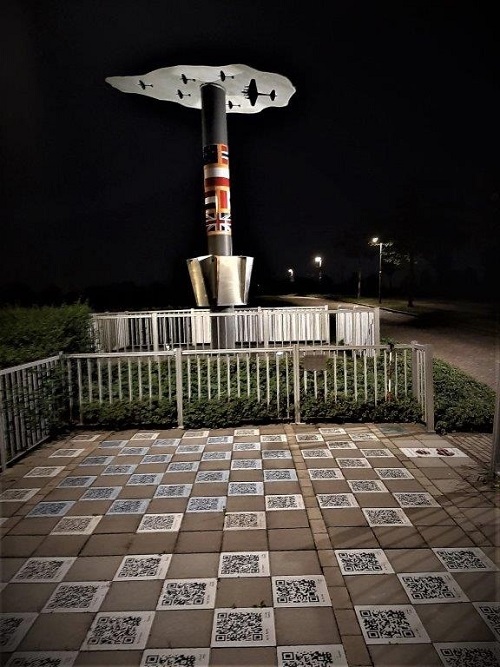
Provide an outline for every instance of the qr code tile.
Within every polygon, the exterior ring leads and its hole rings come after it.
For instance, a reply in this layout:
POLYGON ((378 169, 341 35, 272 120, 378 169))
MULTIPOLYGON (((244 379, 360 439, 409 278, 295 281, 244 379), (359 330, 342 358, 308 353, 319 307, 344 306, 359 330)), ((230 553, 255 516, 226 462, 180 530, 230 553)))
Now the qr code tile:
POLYGON ((40 517, 55 517, 62 516, 68 512, 75 503, 74 501, 61 501, 57 502, 41 502, 34 506, 32 510, 26 515, 27 518, 40 517))
POLYGON ((180 462, 172 462, 168 465, 167 472, 197 472, 199 467, 199 461, 182 461, 180 462))
POLYGON ((209 470, 207 471, 199 471, 196 476, 195 483, 211 483, 222 482, 224 483, 229 481, 229 470, 209 470))
POLYGON ((465 602, 469 600, 457 583, 449 573, 433 572, 425 572, 423 573, 398 573, 397 575, 407 594, 410 600, 414 604, 421 604, 439 602, 443 603, 454 602, 465 602))
POLYGON ((412 606, 400 605, 355 605, 354 609, 364 637, 366 644, 394 644, 417 643, 430 643, 430 639, 415 610, 412 606))
POLYGON ((140 667, 209 667, 210 649, 206 648, 176 648, 174 649, 150 649, 143 652, 140 667))
POLYGON ((330 606, 331 602, 328 591, 326 582, 323 575, 300 575, 302 576, 272 577, 273 602, 275 607, 298 607, 321 606, 330 606))
POLYGON ((142 431, 144 432, 138 432, 132 436, 131 441, 143 440, 152 441, 157 440, 160 434, 157 432, 148 431, 146 432, 142 431))
POLYGON ((63 612, 97 612, 101 605, 110 587, 110 582, 65 582, 58 585, 41 611, 42 613, 63 612))
POLYGON ((394 457, 394 455, 389 449, 385 448, 379 449, 360 449, 361 453, 368 458, 394 457))
POLYGON ((51 458, 74 458, 80 455, 86 449, 58 449, 48 457, 51 458))
POLYGON ((265 496, 266 510, 270 511, 279 510, 291 510, 304 509, 305 507, 302 495, 298 494, 289 494, 285 495, 275 494, 265 496))
POLYGON ((68 477, 61 481, 57 487, 58 488, 70 488, 81 487, 85 488, 90 486, 97 478, 97 476, 74 476, 72 477, 68 477))
POLYGON ((172 554, 152 554, 150 555, 130 555, 124 557, 117 571, 114 576, 113 580, 117 581, 132 580, 145 580, 164 579, 167 573, 172 558, 172 554))
POLYGON ((326 448, 318 448, 316 449, 306 450, 302 450, 301 452, 304 459, 310 459, 325 458, 332 459, 333 456, 330 450, 326 448))
POLYGON ((115 439, 117 440, 107 440, 103 441, 99 444, 99 448, 108 449, 116 449, 121 448, 127 445, 128 441, 129 440, 121 440, 115 439))
POLYGON ((231 451, 210 451, 208 452, 204 452, 201 459, 203 461, 210 461, 231 460, 231 451))
POLYGON ((124 464, 122 465, 113 465, 107 466, 101 474, 104 475, 128 475, 133 474, 138 465, 134 464, 124 464))
POLYGON ((264 481, 267 482, 290 481, 297 481, 297 474, 295 469, 268 469, 264 471, 264 481))
POLYGON ((5 667, 72 667, 79 653, 75 651, 34 651, 32 652, 15 652, 7 662, 5 667))
POLYGON ((236 437, 253 436, 258 436, 260 432, 258 428, 238 428, 234 430, 234 436, 236 437))
POLYGON ((148 532, 175 532, 179 530, 182 521, 183 513, 174 513, 168 514, 164 514, 146 514, 142 519, 137 529, 137 533, 148 532))
POLYGON ((262 459, 291 459, 292 457, 290 451, 283 449, 274 449, 270 450, 262 450, 262 459))
POLYGON ((500 602, 474 602, 473 604, 485 622, 498 640, 500 641, 500 602))
POLYGON ((159 485, 154 495, 154 498, 168 498, 185 497, 189 497, 192 488, 192 484, 170 484, 168 485, 159 485))
POLYGON ((215 610, 211 642, 211 647, 229 647, 272 646, 276 646, 274 619, 274 610, 270 608, 225 608, 215 610))
POLYGON ((26 489, 22 488, 13 488, 3 491, 0 495, 0 502, 26 502, 34 496, 40 491, 40 488, 30 488, 26 489))
POLYGON ((182 437, 185 439, 192 438, 207 438, 209 435, 209 430, 187 430, 182 437))
POLYGON ((79 465, 79 467, 96 466, 106 466, 110 464, 114 460, 115 456, 92 456, 84 459, 79 465))
POLYGON ((91 534, 103 516, 97 515, 99 516, 69 516, 65 517, 58 522, 50 534, 53 535, 81 534, 91 534))
POLYGON ((95 442, 100 436, 100 434, 88 434, 82 433, 84 434, 79 434, 73 437, 71 441, 74 442, 95 442))
POLYGON ((175 449, 175 454, 192 454, 203 453, 205 445, 201 444, 181 444, 175 449))
POLYGON ((186 508, 186 512, 219 512, 224 511, 226 504, 226 496, 212 497, 204 497, 200 496, 198 497, 191 497, 186 508))
POLYGON ((122 514, 144 514, 146 511, 150 501, 150 499, 116 499, 112 504, 106 513, 107 515, 122 514))
POLYGON ((233 451, 261 451, 261 446, 260 442, 242 442, 233 444, 233 451))
POLYGON ((64 577, 75 561, 75 557, 34 557, 27 560, 16 573, 11 581, 18 583, 24 582, 31 583, 60 582, 64 577))
POLYGON ((226 513, 224 523, 224 530, 260 529, 266 529, 266 519, 265 512, 255 511, 257 512, 238 512, 226 513))
POLYGON ((159 485, 163 477, 163 473, 141 473, 139 474, 132 474, 125 485, 159 485))
POLYGON ((439 507, 439 503, 435 500, 431 494, 426 492, 394 492, 393 495, 401 507, 409 507, 413 508, 426 507, 439 507))
POLYGON ((375 435, 368 432, 364 433, 354 433, 350 434, 351 439, 354 441, 365 441, 372 440, 376 441, 379 439, 375 435))
POLYGON ((343 550, 335 550, 335 554, 339 564, 342 575, 359 574, 380 574, 393 573, 394 571, 382 549, 345 549, 343 550))
POLYGON ((80 500, 90 501, 93 500, 113 500, 117 498, 123 487, 119 486, 113 486, 109 487, 91 487, 81 496, 80 500))
POLYGON ((270 434, 266 435, 261 435, 259 440, 263 443, 283 442, 287 442, 287 439, 285 434, 270 434))
POLYGON ((376 473, 380 479, 384 480, 401 479, 414 479, 414 477, 406 468, 400 467, 394 468, 374 468, 376 473))
POLYGON ((363 508, 362 510, 370 526, 412 526, 411 522, 405 514, 403 510, 399 508, 363 508))
POLYGON ((39 466, 32 469, 24 475, 25 478, 38 477, 54 477, 61 473, 65 468, 65 466, 39 466))
POLYGON ((263 482, 230 482, 228 486, 228 496, 235 496, 258 495, 264 495, 264 487, 263 482))
POLYGON ((143 456, 149 453, 149 447, 140 447, 128 446, 120 449, 118 456, 143 456))
POLYGON ((367 459, 359 457, 353 458, 337 458, 337 462, 340 468, 371 468, 371 465, 367 459))
POLYGON ((172 458, 172 454, 146 454, 140 462, 140 465, 145 464, 165 463, 169 463, 172 458))
POLYGON ((233 459, 231 462, 231 469, 234 470, 260 469, 262 469, 262 459, 233 459))
POLYGON ((162 610, 192 608, 203 609, 214 609, 217 585, 217 578, 202 578, 200 579, 190 579, 166 580, 163 585, 157 605, 156 610, 162 610))
POLYGON ((270 572, 269 567, 269 556, 268 552, 224 552, 220 554, 218 577, 258 577, 269 576, 270 572))
POLYGON ((350 440, 337 440, 333 441, 327 441, 326 444, 330 450, 341 449, 357 449, 356 445, 350 440))
POLYGON ((373 492, 388 492, 387 487, 379 480, 347 480, 347 483, 351 489, 352 493, 373 492))
POLYGON ((341 480, 345 479, 343 473, 339 469, 335 468, 309 468, 308 473, 311 480, 329 480, 333 479, 337 480, 341 480))
POLYGON ((208 445, 227 444, 232 444, 234 439, 234 436, 230 436, 226 435, 228 436, 214 436, 208 437, 206 441, 208 445))
POLYGON ((339 645, 313 645, 277 647, 278 663, 278 667, 348 667, 348 665, 343 647, 340 643, 339 645))
POLYGON ((8 613, 0 613, 0 652, 9 652, 14 650, 19 644, 24 636, 28 631, 38 615, 37 613, 8 613))
POLYGON ((305 433, 301 434, 297 434, 295 437, 297 442, 322 442, 324 439, 322 435, 313 433, 305 433))
POLYGON ((341 427, 321 427, 317 430, 324 436, 344 435, 347 433, 346 432, 345 428, 341 427))
POLYGON ((160 439, 155 439, 152 446, 155 447, 177 447, 179 444, 181 440, 180 438, 164 438, 160 439))
POLYGON ((480 571, 494 571, 498 569, 494 562, 486 556, 480 548, 474 547, 451 547, 449 548, 433 548, 434 553, 441 561, 447 570, 457 572, 480 571))
POLYGON ((320 508, 325 509, 334 509, 356 507, 360 507, 355 497, 352 493, 338 493, 336 494, 317 494, 318 503, 320 508))
POLYGON ((126 611, 124 612, 101 612, 97 614, 82 645, 80 650, 121 650, 144 649, 149 635, 155 612, 144 612, 126 611))
POLYGON ((445 667, 500 667, 500 648, 498 643, 492 642, 460 642, 458 643, 435 643, 434 647, 444 666, 445 667))

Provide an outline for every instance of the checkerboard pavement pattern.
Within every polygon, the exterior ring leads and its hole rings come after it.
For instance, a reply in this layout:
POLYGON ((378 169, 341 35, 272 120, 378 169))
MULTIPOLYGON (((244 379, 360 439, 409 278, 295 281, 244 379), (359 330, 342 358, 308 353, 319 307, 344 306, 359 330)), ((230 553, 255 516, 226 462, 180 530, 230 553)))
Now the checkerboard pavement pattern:
POLYGON ((65 439, 44 444, 1 475, 0 665, 10 667, 151 666, 192 667, 231 666, 324 667, 408 666, 491 667, 500 665, 500 503, 497 493, 482 480, 479 464, 453 443, 416 425, 348 424, 289 425, 277 424, 242 428, 74 433, 65 439))

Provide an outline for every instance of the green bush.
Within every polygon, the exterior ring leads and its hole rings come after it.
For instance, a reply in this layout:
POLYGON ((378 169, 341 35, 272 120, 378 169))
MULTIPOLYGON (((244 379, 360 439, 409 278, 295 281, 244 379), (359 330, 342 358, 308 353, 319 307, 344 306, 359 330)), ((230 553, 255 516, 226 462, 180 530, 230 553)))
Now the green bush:
POLYGON ((74 304, 57 307, 35 307, 31 308, 11 307, 0 309, 0 368, 8 368, 16 365, 38 360, 55 355, 60 352, 71 353, 93 351, 93 343, 91 330, 91 309, 85 304, 74 304))

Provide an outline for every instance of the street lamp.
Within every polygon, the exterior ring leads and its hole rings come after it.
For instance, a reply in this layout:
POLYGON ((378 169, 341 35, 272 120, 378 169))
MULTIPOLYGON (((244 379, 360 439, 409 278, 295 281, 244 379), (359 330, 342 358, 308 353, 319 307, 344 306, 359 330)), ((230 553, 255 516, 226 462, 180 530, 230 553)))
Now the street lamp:
POLYGON ((382 286, 382 263, 383 247, 391 245, 393 243, 389 242, 384 243, 380 241, 378 237, 373 237, 371 240, 370 245, 379 245, 379 259, 378 282, 378 301, 380 305, 382 302, 381 288, 382 286))
POLYGON ((316 256, 314 259, 315 263, 318 268, 318 281, 320 282, 322 277, 322 273, 321 268, 322 270, 322 257, 320 256, 316 256))
POLYGON ((290 269, 289 267, 288 272, 290 278, 290 282, 294 282, 294 271, 291 267, 290 269))

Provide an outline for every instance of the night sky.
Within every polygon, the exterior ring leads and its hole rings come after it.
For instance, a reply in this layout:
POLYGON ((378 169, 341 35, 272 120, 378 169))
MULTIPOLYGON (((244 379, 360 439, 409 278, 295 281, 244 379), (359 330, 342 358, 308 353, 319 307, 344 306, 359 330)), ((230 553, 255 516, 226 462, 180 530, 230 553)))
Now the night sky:
POLYGON ((158 68, 186 64, 220 66, 239 63, 287 77, 297 89, 287 106, 250 115, 228 114, 234 254, 255 256, 254 276, 285 276, 291 266, 297 275, 314 273, 313 257, 322 254, 324 274, 341 280, 361 266, 376 271, 376 252, 367 245, 370 236, 389 234, 386 224, 403 207, 414 207, 400 224, 418 224, 423 210, 430 245, 445 250, 450 262, 480 265, 498 242, 499 155, 500 58, 493 2, 338 2, 262 0, 5 0, 2 4, 3 45, 2 72, 2 230, 0 286, 19 281, 40 289, 52 284, 66 290, 117 282, 190 284, 185 259, 206 253, 203 210, 201 115, 198 110, 119 91, 104 82, 106 77, 141 75, 158 68))

